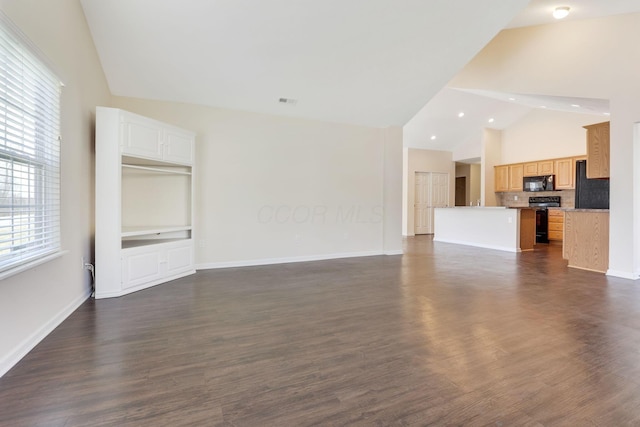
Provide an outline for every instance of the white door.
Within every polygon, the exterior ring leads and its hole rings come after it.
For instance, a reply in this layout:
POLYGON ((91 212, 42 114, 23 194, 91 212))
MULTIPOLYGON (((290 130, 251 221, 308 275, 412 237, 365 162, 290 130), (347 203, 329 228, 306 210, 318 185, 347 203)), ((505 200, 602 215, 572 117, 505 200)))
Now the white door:
POLYGON ((431 184, 430 172, 415 172, 415 199, 414 210, 415 234, 426 234, 431 233, 431 219, 433 216, 431 212, 433 210, 431 207, 431 184))
POLYGON ((414 231, 415 234, 434 234, 434 208, 439 207, 447 207, 449 204, 449 173, 416 172, 415 177, 415 194, 414 217, 415 226, 414 231))

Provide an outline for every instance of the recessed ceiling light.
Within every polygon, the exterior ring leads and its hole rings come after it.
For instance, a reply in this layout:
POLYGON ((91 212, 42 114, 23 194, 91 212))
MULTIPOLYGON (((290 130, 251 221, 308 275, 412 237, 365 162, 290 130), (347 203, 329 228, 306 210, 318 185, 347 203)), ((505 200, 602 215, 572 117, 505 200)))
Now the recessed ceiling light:
POLYGON ((610 112, 604 112, 603 114, 607 116, 610 116, 610 112))
POLYGON ((432 135, 430 138, 431 140, 435 140, 436 139, 436 135, 432 135))
POLYGON ((561 6, 563 7, 556 7, 554 11, 553 12, 553 17, 558 20, 561 19, 565 18, 569 14, 570 10, 570 8, 566 6, 561 6))
POLYGON ((511 97, 507 98, 511 101, 515 101, 517 99, 513 97, 511 97))
POLYGON ((542 105, 538 108, 544 109, 548 108, 544 105, 542 105))
POLYGON ((579 108, 581 106, 578 104, 571 104, 571 106, 575 108, 579 108))
POLYGON ((489 123, 493 123, 495 121, 494 118, 489 118, 488 121, 489 123))
POLYGON ((458 115, 459 119, 460 118, 464 117, 465 113, 463 112, 459 112, 458 115))

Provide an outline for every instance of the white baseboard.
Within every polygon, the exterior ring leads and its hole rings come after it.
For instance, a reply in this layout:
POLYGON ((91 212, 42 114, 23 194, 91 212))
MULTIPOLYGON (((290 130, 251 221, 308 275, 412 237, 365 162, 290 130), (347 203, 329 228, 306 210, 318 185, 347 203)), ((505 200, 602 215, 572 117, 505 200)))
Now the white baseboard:
POLYGON ((520 252, 520 248, 516 248, 500 246, 480 244, 472 242, 460 241, 456 240, 442 239, 434 238, 433 242, 449 243, 476 247, 488 249, 497 250, 516 253, 516 252, 520 252))
POLYGON ((20 343, 16 348, 0 361, 0 378, 4 375, 49 334, 83 303, 90 297, 91 289, 87 289, 86 292, 81 295, 65 307, 57 314, 32 334, 20 343))
POLYGON ((261 259, 247 260, 196 264, 196 270, 227 268, 255 266, 290 263, 327 260, 344 258, 361 257, 371 256, 390 255, 379 251, 368 251, 364 252, 358 252, 340 253, 317 255, 293 257, 275 258, 261 259))
POLYGON ((397 249, 399 250, 390 250, 384 251, 384 255, 403 255, 403 250, 401 249, 397 249))
POLYGON ((620 278, 632 280, 636 280, 640 279, 640 274, 623 271, 608 269, 606 273, 607 276, 617 277, 620 278))

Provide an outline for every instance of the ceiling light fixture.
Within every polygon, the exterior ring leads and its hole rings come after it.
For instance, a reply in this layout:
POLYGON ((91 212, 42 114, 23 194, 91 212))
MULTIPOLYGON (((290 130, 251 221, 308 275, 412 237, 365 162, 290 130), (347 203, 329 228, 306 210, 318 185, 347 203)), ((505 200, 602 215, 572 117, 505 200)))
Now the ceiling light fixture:
POLYGON ((554 11, 553 12, 553 17, 556 19, 562 19, 568 16, 570 11, 570 7, 566 6, 561 6, 563 7, 556 7, 554 11))
POLYGON ((488 121, 488 123, 493 123, 495 121, 494 118, 489 118, 488 121))
POLYGON ((544 105, 541 105, 540 107, 541 109, 545 109, 548 108, 544 105))
POLYGON ((578 104, 571 104, 572 107, 576 108, 580 108, 580 105, 578 104))
POLYGON ((458 115, 459 119, 460 118, 464 117, 465 113, 463 112, 459 112, 458 115))
POLYGON ((436 138, 435 134, 434 136, 433 134, 430 138, 431 140, 435 140, 436 138))
POLYGON ((511 101, 515 101, 517 99, 513 97, 511 97, 507 98, 511 101))

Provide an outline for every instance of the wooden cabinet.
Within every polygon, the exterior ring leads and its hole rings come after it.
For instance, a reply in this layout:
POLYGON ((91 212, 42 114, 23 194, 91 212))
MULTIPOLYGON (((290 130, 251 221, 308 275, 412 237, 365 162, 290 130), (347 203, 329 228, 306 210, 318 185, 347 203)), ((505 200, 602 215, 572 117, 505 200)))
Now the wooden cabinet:
POLYGON ((98 106, 96 110, 96 155, 95 298, 116 297, 190 274, 195 273, 193 222, 194 133, 119 109, 98 106))
POLYGON ((551 241, 563 241, 564 219, 564 212, 559 209, 553 209, 549 208, 548 211, 548 239, 551 241))
POLYGON ((533 162, 529 163, 525 163, 524 165, 523 176, 527 177, 528 176, 538 176, 538 162, 533 162))
POLYGON ((554 160, 555 187, 557 190, 566 189, 573 189, 574 187, 575 163, 573 158, 565 158, 561 159, 554 160))
POLYGON ((584 156, 565 158, 545 160, 533 162, 503 165, 494 166, 495 192, 507 192, 511 191, 516 192, 523 191, 523 177, 530 176, 551 175, 555 175, 555 188, 559 190, 570 189, 574 189, 575 185, 575 161, 587 158, 584 156))
POLYGON ((509 191, 509 170, 508 166, 497 166, 494 168, 495 178, 495 192, 504 192, 509 191))
POLYGON ((593 211, 575 211, 569 210, 565 212, 565 223, 563 249, 563 257, 568 260, 568 266, 581 269, 606 273, 608 268, 609 254, 609 213, 605 211, 591 210, 593 211))
POLYGON ((552 175, 555 173, 554 170, 554 161, 552 160, 546 160, 548 161, 543 161, 537 162, 538 168, 538 175, 552 175))
POLYGON ((513 165, 509 165, 509 191, 523 191, 523 164, 515 164, 513 165))
POLYGON ((585 126, 584 127, 587 131, 587 170, 586 172, 587 178, 610 178, 610 122, 601 123, 585 126))

